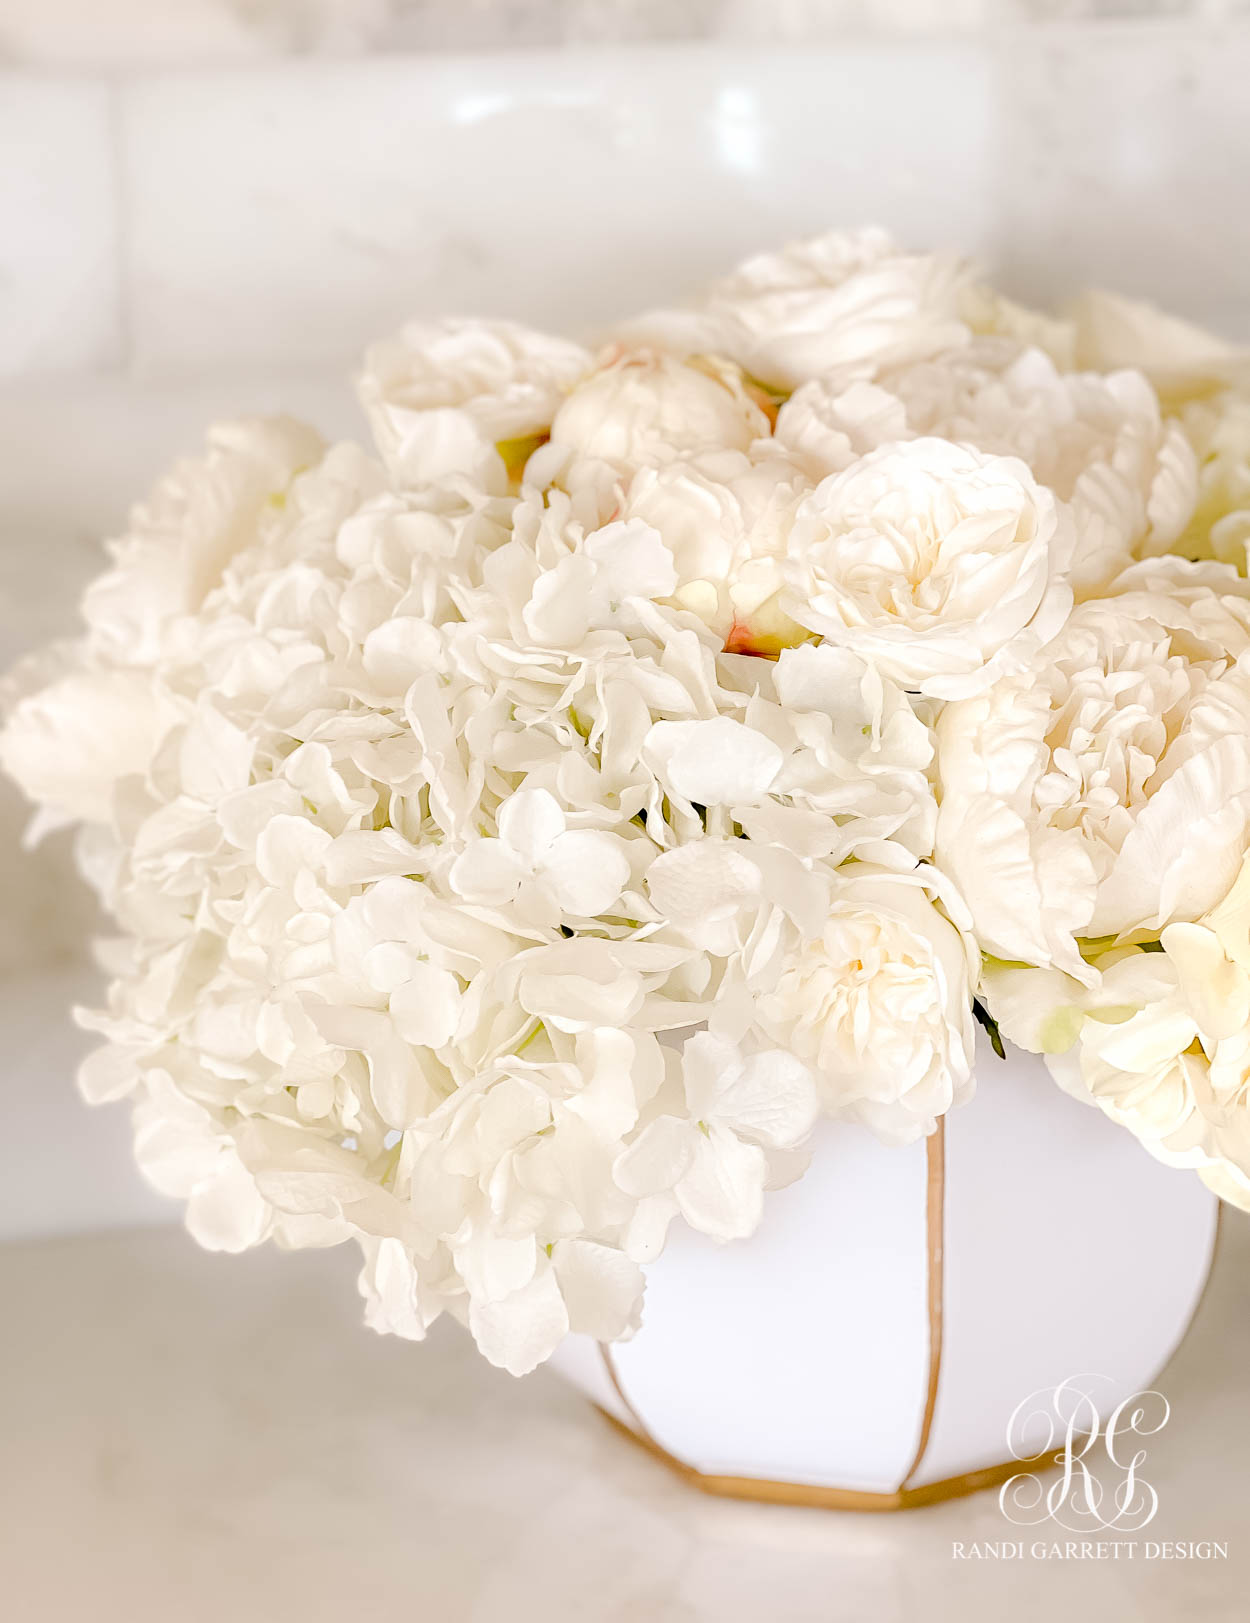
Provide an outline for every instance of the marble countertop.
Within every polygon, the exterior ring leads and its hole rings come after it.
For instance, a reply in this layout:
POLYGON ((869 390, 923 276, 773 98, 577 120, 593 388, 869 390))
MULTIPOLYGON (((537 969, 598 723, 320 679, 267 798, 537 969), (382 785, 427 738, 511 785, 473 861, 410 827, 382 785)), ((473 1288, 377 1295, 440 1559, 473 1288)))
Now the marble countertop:
POLYGON ((375 1337, 359 1327, 347 1252, 209 1257, 173 1228, 31 1242, 0 1248, 0 1289, 7 1324, 0 1353, 0 1562, 8 1615, 16 1620, 90 1618, 96 1623, 366 1623, 409 1616, 437 1623, 746 1623, 771 1616, 792 1623, 1040 1623, 1061 1616, 1069 1623, 1232 1623, 1242 1619, 1250 1569, 1250 1475, 1240 1453, 1250 1429, 1245 1350, 1250 1332, 1250 1222, 1229 1214, 1211 1284, 1189 1337, 1159 1383, 1174 1407, 1171 1425, 1151 1443, 1151 1473, 1161 1504, 1149 1533, 1161 1541, 1225 1540, 1227 1560, 977 1562, 952 1558, 952 1543, 1009 1538, 993 1492, 908 1513, 872 1517, 705 1499, 619 1435, 578 1396, 544 1371, 519 1384, 478 1360, 454 1326, 442 1326, 424 1347, 375 1337))

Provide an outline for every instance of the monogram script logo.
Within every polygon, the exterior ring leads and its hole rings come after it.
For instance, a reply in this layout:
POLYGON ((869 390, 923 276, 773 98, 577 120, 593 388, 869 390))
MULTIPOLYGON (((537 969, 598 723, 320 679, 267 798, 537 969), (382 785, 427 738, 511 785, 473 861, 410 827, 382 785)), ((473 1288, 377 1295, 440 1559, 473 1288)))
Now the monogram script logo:
POLYGON ((1072 1376, 1053 1389, 1039 1389, 1019 1404, 1008 1422, 1007 1442, 1013 1459, 1032 1461, 1042 1454, 1053 1455, 1063 1474, 1049 1484, 1032 1472, 1021 1472, 1004 1483, 999 1496, 1000 1508, 1009 1521, 1024 1526, 1051 1522, 1073 1533, 1097 1530, 1135 1531, 1149 1525, 1158 1508, 1158 1494, 1142 1473, 1147 1455, 1139 1440, 1159 1433, 1169 1418, 1170 1406, 1160 1392, 1144 1391, 1122 1399, 1101 1420, 1098 1393, 1115 1386, 1108 1376, 1072 1376))

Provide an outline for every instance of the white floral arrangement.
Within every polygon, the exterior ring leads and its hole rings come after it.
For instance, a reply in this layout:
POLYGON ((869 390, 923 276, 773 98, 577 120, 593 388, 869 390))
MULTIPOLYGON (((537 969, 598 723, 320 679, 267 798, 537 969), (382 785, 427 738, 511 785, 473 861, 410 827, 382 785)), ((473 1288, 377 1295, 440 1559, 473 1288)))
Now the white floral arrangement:
POLYGON ((158 485, 84 598, 85 635, 12 674, 0 760, 39 807, 32 834, 76 823, 78 864, 118 925, 98 954, 111 979, 105 1006, 78 1015, 103 1040, 80 1072, 88 1101, 132 1100, 138 1163, 210 1249, 360 1243, 368 1324, 415 1339, 445 1310, 467 1324, 486 1358, 520 1375, 572 1330, 613 1341, 639 1325, 645 1274, 675 1216, 722 1242, 751 1234, 767 1191, 803 1173, 806 1141, 820 1116, 855 1121, 897 1144, 922 1137, 972 1093, 975 1017, 1046 1059, 1056 1080, 1234 1203, 1250 1209, 1250 372, 1245 354, 1142 305, 1094 294, 1057 320, 1013 306, 958 262, 902 254, 881 231, 827 236, 751 260, 688 308, 639 317, 598 352, 503 321, 412 324, 368 354, 359 388, 377 451, 334 445, 292 420, 231 422, 158 485))

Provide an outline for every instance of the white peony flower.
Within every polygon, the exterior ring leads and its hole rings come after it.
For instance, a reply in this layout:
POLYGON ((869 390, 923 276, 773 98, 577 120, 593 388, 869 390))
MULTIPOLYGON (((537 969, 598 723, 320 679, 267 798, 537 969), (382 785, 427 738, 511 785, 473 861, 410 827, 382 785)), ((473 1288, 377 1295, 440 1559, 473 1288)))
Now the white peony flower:
POLYGON ((941 788, 936 857, 962 890, 984 947, 999 957, 1086 975, 1077 938, 1155 932, 1171 920, 1195 918, 1226 889, 1241 859, 1250 816, 1250 665, 1229 655, 1250 648, 1244 586, 1229 571, 1223 597, 1186 576, 1195 566, 1161 561, 1129 570, 1115 596, 1083 604, 1029 672, 1006 677, 987 693, 947 707, 937 724, 941 788))
POLYGON ((550 427, 553 445, 568 447, 584 458, 605 462, 623 471, 664 464, 676 457, 704 451, 746 450, 759 435, 768 433, 769 419, 747 390, 740 372, 733 364, 696 357, 682 361, 659 351, 614 349, 565 398, 550 427))
POLYGON ((545 437, 567 391, 591 368, 591 356, 578 345, 507 321, 448 320, 436 323, 409 322, 396 336, 370 347, 356 388, 371 429, 387 465, 402 484, 419 485, 460 474, 494 483, 509 463, 518 474, 526 453, 545 437))
POLYGON ((113 818, 116 791, 127 778, 145 776, 163 739, 180 717, 176 704, 139 673, 122 670, 97 672, 84 669, 63 677, 17 702, 0 733, 0 765, 43 810, 37 827, 42 830, 76 820, 105 823, 113 818))
POLYGON ((985 977, 986 994, 1004 1033, 1025 1047, 1045 1053, 1056 1080, 1070 1093, 1094 1105, 1134 1134, 1156 1158, 1170 1165, 1195 1169, 1223 1196, 1250 1209, 1250 1045, 1246 1038, 1250 1011, 1250 958, 1244 945, 1247 887, 1244 873, 1215 926, 1175 924, 1165 929, 1162 951, 1118 948, 1093 959, 1094 984, 1084 986, 1057 971, 992 967, 985 977), (1220 937, 1235 918, 1239 963, 1224 955, 1220 937))
POLYGON ((1019 354, 998 344, 975 344, 954 356, 891 376, 889 385, 901 398, 910 430, 976 445, 980 450, 1024 460, 1037 480, 1068 505, 1075 533, 1071 578, 1080 596, 1105 584, 1138 555, 1167 551, 1189 524, 1198 488, 1194 452, 1177 422, 1163 418, 1153 389, 1139 372, 1061 373, 1049 357, 1036 349, 1019 354))
POLYGON ((774 447, 783 449, 818 483, 830 474, 843 472, 859 459, 880 446, 913 437, 904 402, 883 387, 860 381, 844 387, 826 377, 818 377, 802 385, 779 407, 774 432, 774 447))
POLYGON ((981 691, 1005 671, 1019 670, 1060 629, 1072 602, 1066 578, 1073 540, 1066 510, 1014 459, 983 456, 970 448, 931 438, 881 447, 819 485, 797 510, 789 535, 785 608, 799 623, 871 661, 900 684, 934 697, 954 698, 981 691))
POLYGON ((203 458, 182 460, 131 513, 128 533, 108 545, 114 565, 87 588, 82 605, 93 647, 123 665, 150 665, 159 657, 177 617, 195 613, 236 554, 255 544, 282 510, 296 475, 318 463, 325 448, 316 431, 294 420, 281 418, 221 422, 210 429, 203 458))
POLYGON ((1075 325, 1078 364, 1104 371, 1130 367, 1143 371, 1168 402, 1210 394, 1213 385, 1250 379, 1250 352, 1149 303, 1098 289, 1090 289, 1073 301, 1070 313, 1075 325))
POLYGON ((1229 389, 1213 397, 1197 399, 1182 406, 1179 423, 1197 459, 1197 505, 1184 532, 1175 539, 1172 549, 1189 558, 1211 558, 1234 565, 1242 575, 1250 572, 1250 391, 1229 389))
POLYGON ((772 654, 808 635, 779 608, 786 543, 795 508, 810 488, 807 481, 791 464, 777 457, 752 462, 746 455, 718 458, 706 468, 697 460, 683 460, 639 471, 626 489, 622 512, 632 521, 643 521, 661 535, 674 564, 675 580, 668 594, 711 628, 730 652, 772 654))

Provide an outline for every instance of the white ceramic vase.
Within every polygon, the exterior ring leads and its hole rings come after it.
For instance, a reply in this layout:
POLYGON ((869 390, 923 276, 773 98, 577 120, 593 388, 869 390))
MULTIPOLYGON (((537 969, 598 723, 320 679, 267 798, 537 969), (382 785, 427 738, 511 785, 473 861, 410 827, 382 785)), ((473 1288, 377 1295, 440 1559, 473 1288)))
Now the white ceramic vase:
POLYGON ((927 1141, 904 1149, 884 1147, 860 1128, 826 1123, 818 1132, 812 1167, 800 1182, 769 1197, 762 1226, 750 1240, 721 1247, 675 1223, 665 1253, 650 1267, 643 1328, 633 1340, 610 1348, 573 1336, 551 1362, 615 1420, 709 1492, 864 1509, 893 1509, 991 1485, 1020 1469, 1008 1448, 1008 1422, 1022 1400, 1076 1376, 1097 1376, 1101 1415, 1155 1379, 1187 1329, 1209 1271, 1219 1205, 1193 1174, 1164 1167, 1099 1112, 1061 1093, 1038 1058, 1011 1050, 1003 1061, 982 1041, 976 1095, 927 1141))

